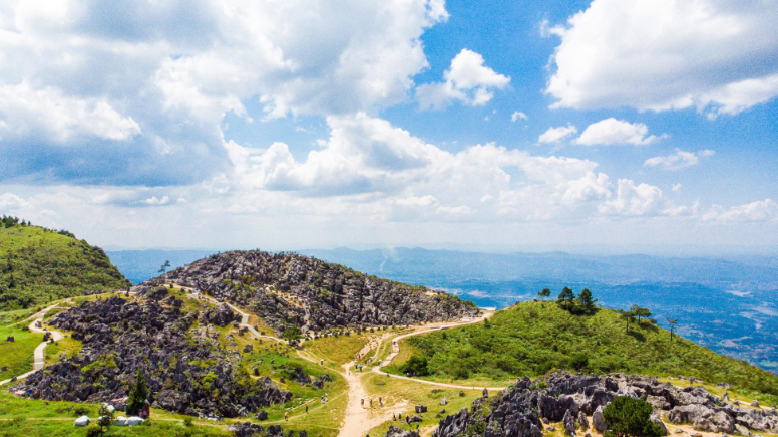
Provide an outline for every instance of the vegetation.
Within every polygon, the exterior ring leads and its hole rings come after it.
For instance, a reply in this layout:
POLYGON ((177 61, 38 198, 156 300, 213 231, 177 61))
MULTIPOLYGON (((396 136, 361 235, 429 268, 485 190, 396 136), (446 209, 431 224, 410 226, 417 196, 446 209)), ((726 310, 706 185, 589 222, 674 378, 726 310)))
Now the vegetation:
MULTIPOLYGON (((778 377, 745 362, 722 356, 677 336, 671 341, 669 332, 648 321, 633 323, 629 331, 625 331, 623 321, 617 312, 602 308, 592 314, 574 314, 551 302, 525 302, 495 313, 490 319, 490 328, 483 323, 470 325, 407 339, 401 349, 413 355, 427 357, 430 375, 458 379, 479 377, 499 378, 527 376, 537 377, 555 369, 578 370, 603 374, 615 372, 622 372, 663 376, 692 376, 712 383, 727 382, 735 388, 767 394, 772 403, 778 400, 778 377)), ((399 374, 402 361, 386 369, 399 374)))
POLYGON ((42 341, 43 335, 30 332, 27 328, 25 321, 17 325, 5 326, 0 326, 0 380, 5 380, 22 374, 31 371, 33 367, 33 351, 42 341), (15 342, 7 342, 7 337, 13 337, 15 342), (1 371, 4 366, 8 368, 5 372, 1 371))
POLYGON ((425 376, 429 375, 428 365, 428 361, 426 357, 422 356, 414 355, 410 359, 400 366, 400 371, 406 375, 417 376, 425 376))
POLYGON ((54 300, 78 295, 90 290, 122 288, 130 284, 111 263, 102 249, 89 245, 86 241, 76 239, 71 232, 63 231, 55 231, 33 225, 15 218, 2 217, 0 229, 0 310, 27 308, 54 300))
POLYGON ((127 408, 130 414, 136 414, 142 408, 145 401, 147 400, 149 393, 145 376, 142 370, 138 369, 135 380, 130 390, 127 402, 127 408))
POLYGON ((620 396, 608 405, 603 412, 603 416, 609 428, 604 432, 604 437, 661 437, 664 433, 660 425, 654 423, 649 419, 653 411, 653 407, 647 402, 642 399, 625 396, 620 396))

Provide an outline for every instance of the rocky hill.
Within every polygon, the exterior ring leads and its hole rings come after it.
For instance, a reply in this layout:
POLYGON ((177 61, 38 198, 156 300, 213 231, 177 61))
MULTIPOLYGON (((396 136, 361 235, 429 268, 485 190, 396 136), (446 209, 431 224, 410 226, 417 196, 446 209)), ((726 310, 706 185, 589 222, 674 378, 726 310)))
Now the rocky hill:
POLYGON ((277 331, 282 332, 293 326, 315 332, 332 328, 348 326, 410 324, 418 322, 452 320, 479 314, 475 304, 449 294, 366 275, 341 265, 330 263, 314 258, 291 253, 271 253, 255 250, 220 253, 194 262, 151 280, 147 284, 159 284, 171 281, 198 289, 220 299, 224 299, 255 312, 277 331))
POLYGON ((710 394, 702 387, 689 386, 681 389, 668 383, 660 383, 656 379, 620 374, 605 376, 590 376, 556 373, 533 381, 526 377, 493 398, 481 398, 476 400, 470 410, 465 409, 442 420, 432 437, 489 436, 494 437, 505 436, 541 437, 544 432, 552 431, 548 423, 560 421, 566 435, 586 434, 592 426, 600 433, 606 430, 608 425, 603 418, 602 409, 619 396, 630 396, 640 398, 650 403, 655 408, 651 420, 661 426, 668 433, 661 416, 674 424, 689 424, 699 431, 753 436, 752 431, 773 433, 778 432, 778 414, 774 408, 767 409, 757 406, 740 406, 728 399, 710 394))
POLYGON ((78 295, 88 291, 111 289, 126 287, 129 283, 110 261, 102 249, 89 245, 86 241, 76 239, 74 235, 66 231, 56 231, 28 224, 15 218, 4 216, 0 226, 0 310, 7 309, 26 308, 56 299, 78 295))
POLYGON ((190 415, 236 417, 256 413, 260 408, 291 400, 292 393, 281 390, 267 377, 254 379, 240 366, 241 356, 226 350, 215 340, 220 337, 217 327, 229 324, 240 318, 225 305, 218 308, 182 308, 183 301, 167 293, 165 288, 140 293, 141 300, 126 299, 118 296, 86 302, 56 315, 51 322, 58 329, 72 332, 72 338, 83 342, 83 349, 76 355, 33 374, 12 390, 37 399, 100 403, 127 396, 131 382, 139 368, 146 374, 152 407, 190 415))

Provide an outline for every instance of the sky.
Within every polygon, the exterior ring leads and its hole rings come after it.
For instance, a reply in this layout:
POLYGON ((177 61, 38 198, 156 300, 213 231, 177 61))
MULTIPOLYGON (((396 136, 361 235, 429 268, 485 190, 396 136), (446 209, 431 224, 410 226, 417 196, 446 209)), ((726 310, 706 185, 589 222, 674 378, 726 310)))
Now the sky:
POLYGON ((175 1, 20 0, 0 2, 0 211, 49 227, 66 229, 105 248, 260 248, 274 249, 405 246, 519 250, 611 250, 629 252, 668 250, 714 253, 721 250, 778 251, 778 12, 775 1, 676 0, 512 1, 375 0, 309 1, 175 1))

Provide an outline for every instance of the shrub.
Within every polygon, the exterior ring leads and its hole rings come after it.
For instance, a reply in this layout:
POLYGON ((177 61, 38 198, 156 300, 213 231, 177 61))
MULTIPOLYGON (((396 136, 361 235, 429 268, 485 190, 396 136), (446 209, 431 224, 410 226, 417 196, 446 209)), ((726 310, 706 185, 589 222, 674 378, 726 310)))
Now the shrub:
POLYGON ((580 371, 589 367, 589 358, 587 354, 580 352, 571 356, 569 362, 571 368, 580 371))
POLYGON ((73 409, 73 413, 74 417, 78 417, 86 415, 88 416, 90 413, 90 409, 84 406, 78 406, 73 409))
POLYGON ((183 425, 186 427, 191 427, 192 425, 192 419, 191 417, 187 417, 183 419, 183 425))
POLYGON ((603 412, 603 416, 609 428, 604 433, 604 437, 661 437, 663 434, 662 428, 657 424, 651 422, 650 417, 653 412, 653 407, 647 402, 641 399, 628 396, 620 396, 608 405, 603 412))
POLYGON ((402 373, 409 374, 416 376, 425 376, 429 375, 428 365, 428 361, 426 357, 414 355, 399 368, 402 373))
POLYGON ((99 425, 94 424, 92 424, 87 427, 86 432, 86 437, 100 437, 102 434, 102 430, 99 425))

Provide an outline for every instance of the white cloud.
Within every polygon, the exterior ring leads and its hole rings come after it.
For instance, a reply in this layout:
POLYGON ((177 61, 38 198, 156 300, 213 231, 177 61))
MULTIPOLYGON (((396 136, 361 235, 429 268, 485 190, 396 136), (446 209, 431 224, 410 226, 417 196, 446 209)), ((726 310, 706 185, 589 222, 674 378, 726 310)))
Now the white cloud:
POLYGON ((646 125, 639 123, 630 123, 612 118, 610 118, 593 124, 587 127, 584 131, 573 143, 588 146, 594 146, 601 145, 605 146, 618 145, 629 145, 642 146, 651 144, 658 140, 666 137, 665 135, 658 137, 652 135, 648 136, 648 129, 646 125))
POLYGON ((766 199, 763 201, 757 201, 747 204, 739 206, 734 206, 727 209, 719 205, 715 205, 707 212, 703 215, 703 219, 710 221, 723 222, 765 221, 775 219, 778 215, 778 205, 770 199, 766 199))
POLYGON ((82 98, 65 95, 61 90, 51 87, 34 90, 26 80, 17 85, 0 85, 0 140, 19 139, 29 140, 34 139, 47 140, 57 143, 65 143, 69 141, 93 137, 105 140, 125 141, 142 132, 139 126, 132 118, 120 115, 106 100, 97 98, 82 98))
MULTIPOLYGON (((230 162, 224 147, 221 125, 228 112, 249 121, 293 115, 328 116, 375 110, 405 101, 414 85, 413 77, 429 66, 420 37, 425 30, 448 18, 443 0, 347 0, 334 4, 296 0, 280 2, 256 2, 203 0, 193 1, 137 2, 119 10, 105 2, 64 0, 55 4, 41 0, 19 0, 0 3, 0 159, 13 163, 1 178, 23 177, 35 174, 51 183, 69 179, 90 183, 146 184, 177 184, 203 181, 223 171, 230 162), (40 168, 40 161, 59 163, 51 168, 40 168), (30 143, 36 145, 33 153, 26 153, 30 143)), ((479 79, 491 87, 494 80, 453 64, 452 75, 460 83, 479 79)), ((487 96, 477 88, 471 100, 482 103, 487 96)))
POLYGON ((25 206, 27 203, 27 201, 20 197, 12 193, 5 193, 0 196, 0 208, 12 210, 25 206))
POLYGON ((519 111, 515 112, 511 115, 511 122, 515 122, 519 120, 523 120, 527 122, 528 118, 523 112, 517 112, 519 111))
MULTIPOLYGON (((711 150, 703 150, 696 152, 686 152, 676 148, 673 154, 665 156, 659 156, 649 159, 644 162, 644 167, 657 167, 666 170, 679 170, 700 164, 700 158, 705 158, 713 156, 715 152, 711 150)), ((673 191, 677 191, 674 187, 673 191)))
POLYGON ((449 214, 454 215, 469 214, 473 212, 473 209, 469 207, 464 205, 454 207, 448 206, 441 206, 436 209, 436 214, 449 214))
POLYGON ((429 195, 425 195, 427 196, 417 197, 413 196, 396 200, 396 204, 406 206, 429 206, 437 203, 437 199, 433 196, 429 195))
POLYGON ((446 106, 454 99, 473 106, 483 105, 493 98, 492 90, 505 88, 510 81, 510 77, 497 73, 485 65, 482 55, 467 49, 462 49, 452 60, 449 69, 444 72, 444 81, 419 85, 416 90, 416 95, 421 109, 440 109, 446 106))
POLYGON ((538 137, 538 142, 543 144, 554 143, 558 142, 568 137, 577 133, 577 129, 573 125, 568 124, 565 128, 564 126, 554 128, 550 128, 538 137))
POLYGON ((659 213, 663 203, 663 192, 657 187, 644 183, 637 185, 632 180, 626 179, 619 179, 617 194, 615 198, 604 203, 600 208, 603 213, 627 216, 637 216, 650 215, 659 213))
POLYGON ((682 186, 682 184, 681 183, 677 183, 672 185, 672 192, 678 192, 681 190, 682 186))
POLYGON ((767 101, 778 95, 778 68, 774 55, 778 50, 778 8, 770 1, 743 2, 712 0, 681 2, 670 0, 594 0, 588 9, 571 16, 564 26, 545 27, 547 33, 561 38, 551 61, 556 68, 544 91, 557 99, 553 107, 594 108, 630 106, 643 110, 667 110, 696 106, 713 117, 724 114, 735 115, 754 105, 767 101))

